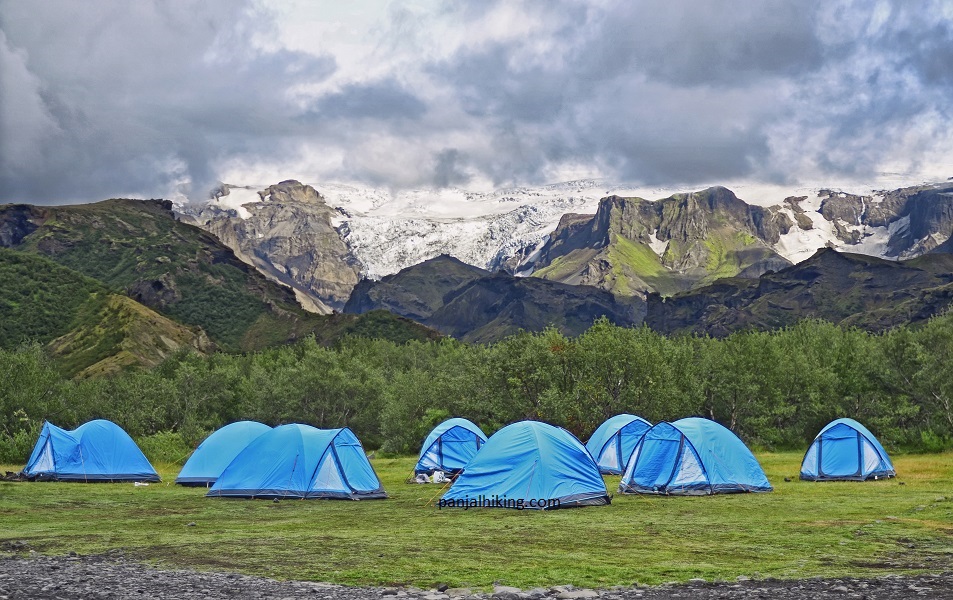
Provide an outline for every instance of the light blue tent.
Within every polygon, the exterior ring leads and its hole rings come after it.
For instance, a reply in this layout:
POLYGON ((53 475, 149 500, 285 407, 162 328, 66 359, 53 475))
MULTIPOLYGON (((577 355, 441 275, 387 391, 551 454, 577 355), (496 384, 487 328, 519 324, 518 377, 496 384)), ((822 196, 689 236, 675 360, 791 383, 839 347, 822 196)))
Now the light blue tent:
POLYGON ((649 429, 636 446, 627 464, 619 489, 621 493, 684 495, 698 495, 745 492, 767 492, 773 491, 759 463, 742 441, 728 429, 711 420, 693 417, 678 420, 672 423, 662 422, 649 429))
POLYGON ((415 473, 422 473, 431 474, 438 471, 455 474, 462 469, 487 441, 487 437, 479 427, 467 419, 461 418, 451 418, 437 425, 426 438, 421 448, 418 461, 414 469, 415 473))
POLYGON ((158 474, 129 435, 117 425, 107 420, 95 420, 86 423, 74 430, 68 431, 45 422, 23 473, 28 478, 34 480, 77 481, 86 482, 131 481, 154 482, 160 481, 158 474))
POLYGON ((387 498, 386 494, 358 439, 348 428, 325 430, 302 424, 290 424, 277 427, 261 435, 246 446, 224 470, 206 495, 213 497, 285 498, 319 498, 360 499, 387 498))
POLYGON ((896 475, 893 465, 887 453, 874 435, 857 421, 845 418, 835 420, 823 428, 808 449, 802 462, 800 478, 804 480, 820 481, 841 480, 863 481, 869 479, 889 478, 896 475))
POLYGON ((225 468, 249 443, 264 433, 271 430, 271 427, 255 421, 238 421, 225 426, 215 431, 199 445, 179 472, 174 483, 187 486, 208 486, 214 483, 225 468))
POLYGON ((464 469, 438 504, 442 507, 484 507, 546 509, 609 504, 609 499, 604 482, 593 459, 583 445, 568 431, 548 424, 532 421, 522 421, 505 427, 496 432, 464 469))
POLYGON ((643 418, 629 414, 620 414, 606 420, 595 431, 586 444, 587 449, 596 461, 602 474, 620 475, 628 459, 642 435, 653 426, 643 418))

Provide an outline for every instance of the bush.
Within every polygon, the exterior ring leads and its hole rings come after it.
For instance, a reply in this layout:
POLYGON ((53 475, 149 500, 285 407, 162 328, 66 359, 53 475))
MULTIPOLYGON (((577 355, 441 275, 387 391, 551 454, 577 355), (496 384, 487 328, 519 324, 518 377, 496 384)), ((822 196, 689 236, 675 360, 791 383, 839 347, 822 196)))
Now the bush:
POLYGON ((938 453, 953 448, 953 437, 938 434, 932 431, 925 430, 920 433, 920 450, 929 453, 938 453))
POLYGON ((138 438, 136 442, 151 463, 164 463, 183 464, 194 449, 183 437, 180 433, 176 432, 165 431, 138 438))
POLYGON ((33 427, 29 429, 21 429, 14 431, 12 435, 0 434, 0 464, 25 465, 30 455, 39 435, 40 431, 39 427, 33 427))

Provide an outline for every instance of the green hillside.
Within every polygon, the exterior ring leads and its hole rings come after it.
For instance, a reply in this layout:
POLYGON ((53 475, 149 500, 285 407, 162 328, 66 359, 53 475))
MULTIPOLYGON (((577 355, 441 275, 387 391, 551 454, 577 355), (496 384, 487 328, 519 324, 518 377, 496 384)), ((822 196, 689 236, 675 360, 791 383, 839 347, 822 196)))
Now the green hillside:
MULTIPOLYGON (((228 351, 248 351, 293 341, 313 334, 330 344, 335 332, 354 332, 372 337, 381 335, 393 340, 428 339, 435 333, 408 320, 376 318, 363 325, 349 324, 305 311, 298 304, 291 289, 271 281, 239 259, 211 234, 175 219, 169 201, 114 199, 93 204, 52 207, 21 205, 0 206, 0 227, 6 231, 7 244, 18 250, 34 253, 100 282, 102 288, 119 292, 177 322, 202 329, 219 348, 228 351)), ((100 315, 100 307, 93 307, 86 313, 100 315)), ((62 326, 57 335, 66 333, 62 326)))
POLYGON ((34 342, 47 343, 71 330, 79 312, 94 312, 104 305, 109 292, 101 283, 40 257, 0 248, 0 348, 13 349, 25 343, 34 342))
POLYGON ((85 375, 111 373, 128 366, 153 366, 172 352, 185 346, 207 351, 211 346, 201 330, 183 326, 124 296, 112 293, 101 283, 39 256, 0 248, 0 347, 11 350, 25 343, 39 343, 46 346, 64 373, 85 375))

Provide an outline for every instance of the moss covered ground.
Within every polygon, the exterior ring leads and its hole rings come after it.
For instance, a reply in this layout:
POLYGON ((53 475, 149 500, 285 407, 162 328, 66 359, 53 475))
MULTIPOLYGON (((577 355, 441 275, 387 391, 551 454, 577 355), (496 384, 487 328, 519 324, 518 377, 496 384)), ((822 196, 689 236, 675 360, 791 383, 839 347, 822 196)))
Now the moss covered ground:
MULTIPOLYGON (((163 565, 208 570, 229 570, 280 578, 309 579, 351 584, 438 584, 484 587, 496 582, 523 587, 551 584, 603 587, 621 584, 685 581, 695 577, 729 580, 739 576, 791 578, 947 571, 953 563, 953 453, 894 457, 900 478, 862 483, 810 483, 797 480, 800 453, 758 454, 775 489, 774 493, 699 497, 615 496, 611 506, 544 512, 491 509, 442 511, 429 502, 438 495, 438 486, 405 484, 414 458, 378 459, 373 462, 391 498, 383 501, 279 501, 207 499, 202 489, 171 486, 178 466, 159 464, 164 483, 139 488, 132 484, 0 483, 0 541, 22 540, 41 553, 102 553, 120 548, 126 556, 163 565)), ((619 478, 609 477, 607 483, 613 492, 619 478)))

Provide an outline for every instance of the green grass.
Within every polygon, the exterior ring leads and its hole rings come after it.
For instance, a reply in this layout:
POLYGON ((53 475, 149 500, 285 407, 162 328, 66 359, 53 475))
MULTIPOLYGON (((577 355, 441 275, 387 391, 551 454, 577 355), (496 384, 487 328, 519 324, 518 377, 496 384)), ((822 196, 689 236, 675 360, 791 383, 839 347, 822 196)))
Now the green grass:
MULTIPOLYGON (((414 462, 411 458, 375 460, 375 466, 392 498, 381 501, 252 501, 203 498, 203 489, 181 488, 165 483, 136 488, 131 484, 0 483, 0 540, 25 540, 39 552, 58 554, 73 551, 83 554, 122 549, 127 556, 164 565, 211 570, 233 570, 262 576, 317 580, 351 584, 446 584, 484 588, 496 581, 521 587, 564 583, 597 587, 686 580, 690 578, 733 579, 738 576, 792 578, 943 571, 953 565, 953 454, 899 456, 895 461, 900 479, 861 483, 811 483, 797 481, 800 453, 772 453, 758 455, 775 489, 774 493, 707 497, 663 497, 615 496, 611 506, 547 512, 500 510, 440 510, 428 504, 439 488, 404 484, 414 462)), ((164 480, 173 481, 177 468, 167 464, 160 467, 164 480)), ((619 478, 608 477, 611 492, 619 478)))

